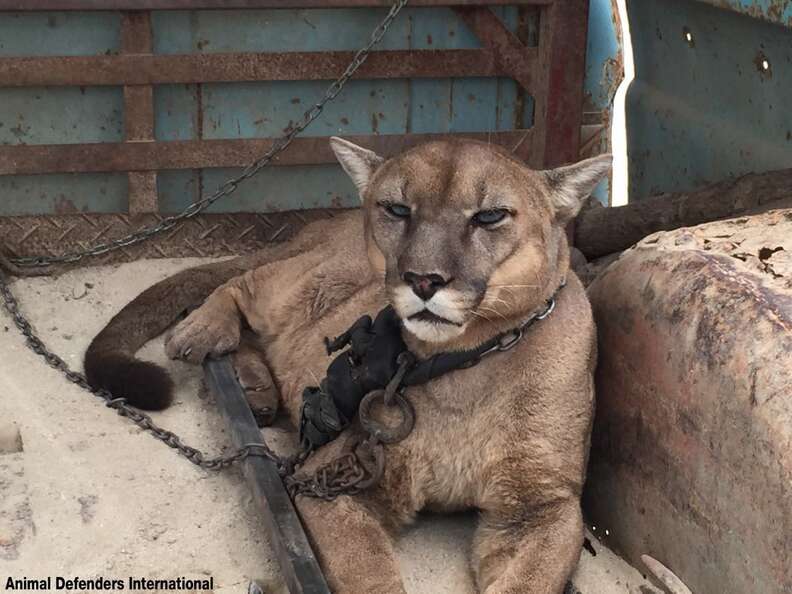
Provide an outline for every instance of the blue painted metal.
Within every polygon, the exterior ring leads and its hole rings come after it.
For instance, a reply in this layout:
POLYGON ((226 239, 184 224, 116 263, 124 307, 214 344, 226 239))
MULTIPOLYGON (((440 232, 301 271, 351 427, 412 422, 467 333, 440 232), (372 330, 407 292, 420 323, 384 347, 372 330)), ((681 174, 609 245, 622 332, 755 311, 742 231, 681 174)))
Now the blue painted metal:
MULTIPOLYGON (((37 144, 117 141, 122 139, 123 117, 122 113, 123 101, 121 88, 0 88, 0 144, 37 144)), ((120 15, 116 13, 4 13, 0 14, 0 56, 105 54, 118 51, 120 43, 120 15)), ((0 214, 40 214, 89 210, 93 212, 125 211, 126 207, 126 176, 110 174, 81 175, 0 176, 0 214)))
MULTIPOLYGON (((504 130, 513 128, 517 119, 530 126, 532 114, 531 100, 519 102, 516 84, 504 79, 353 81, 308 131, 307 135, 504 130)), ((167 54, 196 52, 352 50, 362 45, 385 12, 379 9, 274 10, 152 12, 154 52, 167 54)), ((264 82, 235 84, 167 85, 155 87, 155 137, 159 140, 210 138, 243 138, 275 136, 303 113, 313 99, 320 95, 326 82, 264 82)), ((39 89, 0 89, 0 144, 37 144, 120 141, 123 134, 123 101, 121 88, 59 88, 39 89)), ((111 12, 73 13, 0 13, 0 56, 37 55, 93 55, 120 51, 120 14, 111 12)), ((125 210, 127 193, 125 175, 91 175, 0 176, 0 214, 125 210)), ((276 210, 321 206, 351 206, 357 200, 352 188, 337 166, 275 167, 240 188, 234 198, 216 205, 221 210, 276 210)), ((415 8, 405 10, 383 40, 382 49, 434 48, 439 49, 480 47, 479 42, 450 8, 415 8)), ((161 204, 166 211, 179 210, 201 194, 213 190, 232 170, 164 171, 158 177, 161 204)), ((518 27, 518 8, 501 7, 494 9, 513 31, 518 27)))
MULTIPOLYGON (((510 129, 515 127, 517 88, 513 81, 494 79, 352 81, 305 134, 309 136, 379 133, 468 132, 510 129)), ((254 51, 349 50, 357 48, 385 13, 381 10, 274 10, 163 12, 153 14, 154 52, 161 53, 254 51)), ((327 83, 310 81, 191 85, 159 87, 154 91, 157 105, 156 138, 247 138, 279 135, 290 122, 298 119, 314 98, 319 97, 327 83)), ((353 188, 337 166, 314 166, 310 167, 273 167, 239 188, 232 200, 214 206, 216 211, 270 211, 326 206, 354 206, 358 200, 353 188)), ((406 9, 383 40, 381 49, 448 49, 481 47, 478 41, 450 8, 406 9)), ((221 169, 198 172, 166 172, 159 176, 160 202, 166 211, 178 211, 203 192, 211 191, 237 170, 221 169)), ((514 31, 519 17, 516 7, 500 7, 496 11, 514 31)))
POLYGON ((733 10, 739 7, 745 12, 726 10, 695 0, 644 0, 628 3, 636 75, 627 95, 627 126, 631 200, 662 192, 689 190, 709 182, 752 171, 792 167, 792 29, 750 15, 761 9, 766 16, 774 6, 780 22, 786 22, 791 2, 731 2, 733 10))
MULTIPOLYGON (((584 82, 584 122, 603 125, 602 131, 589 151, 585 151, 584 156, 611 151, 609 130, 612 119, 613 100, 616 90, 623 77, 623 63, 618 12, 614 0, 589 0, 589 13, 586 64, 584 82)), ((609 183, 606 178, 598 185, 593 194, 604 206, 609 203, 609 183)))
POLYGON ((792 27, 792 0, 701 0, 715 6, 728 9, 751 16, 755 18, 792 27))

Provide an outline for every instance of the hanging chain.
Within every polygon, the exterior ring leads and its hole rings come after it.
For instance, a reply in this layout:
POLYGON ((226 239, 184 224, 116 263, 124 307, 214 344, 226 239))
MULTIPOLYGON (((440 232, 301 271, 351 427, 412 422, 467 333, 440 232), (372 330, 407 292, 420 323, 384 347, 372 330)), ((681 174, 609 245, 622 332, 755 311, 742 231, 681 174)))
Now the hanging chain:
POLYGON ((306 111, 300 121, 290 127, 284 135, 276 139, 270 149, 260 158, 246 167, 241 174, 226 181, 211 195, 194 202, 177 215, 163 218, 158 224, 143 228, 117 239, 96 245, 84 250, 80 250, 53 257, 25 257, 9 259, 14 265, 25 268, 77 262, 87 257, 100 255, 140 243, 155 235, 171 229, 183 221, 189 219, 202 212, 218 200, 235 192, 240 184, 255 175, 288 147, 296 137, 321 115, 326 104, 334 100, 349 80, 366 60, 373 47, 377 45, 408 0, 396 0, 385 17, 372 32, 368 44, 357 51, 342 75, 329 86, 319 101, 306 111))
MULTIPOLYGON (((184 443, 178 435, 157 425, 149 415, 129 405, 124 398, 117 398, 107 390, 93 388, 83 374, 72 370, 62 358, 49 350, 20 310, 18 302, 10 289, 7 278, 0 265, 0 292, 6 309, 25 338, 27 346, 70 381, 103 400, 106 405, 173 449, 197 466, 207 470, 221 470, 252 456, 263 457, 274 463, 292 498, 299 494, 330 500, 342 494, 355 494, 377 483, 384 473, 384 443, 396 443, 409 435, 415 421, 413 408, 399 390, 399 384, 410 362, 401 359, 399 372, 384 390, 372 392, 364 400, 367 404, 362 418, 367 437, 353 446, 352 450, 320 467, 313 474, 295 477, 295 471, 311 455, 311 450, 304 450, 291 457, 280 457, 264 442, 246 444, 230 454, 210 457, 201 451, 184 443), (396 405, 401 409, 402 420, 396 428, 387 428, 370 418, 368 412, 372 402, 381 395, 386 405, 396 405)), ((178 215, 164 218, 157 224, 134 232, 123 237, 82 250, 51 257, 29 257, 9 259, 16 267, 29 269, 79 261, 86 257, 99 255, 140 243, 155 235, 168 230, 203 211, 218 200, 233 193, 242 182, 254 176, 290 145, 293 140, 321 114, 326 104, 332 101, 367 58, 371 50, 382 38, 408 0, 397 0, 379 25, 372 31, 368 44, 357 52, 343 74, 329 86, 320 100, 304 114, 303 119, 288 129, 262 157, 245 168, 240 175, 225 182, 213 194, 190 205, 178 215)), ((556 303, 551 298, 545 310, 528 321, 497 345, 480 355, 477 361, 495 352, 508 350, 522 339, 524 330, 532 323, 549 315, 556 303)))
MULTIPOLYGON (((84 374, 72 370, 62 358, 48 349, 20 310, 19 305, 9 286, 8 278, 0 265, 0 295, 11 318, 25 338, 27 346, 46 361, 48 365, 59 371, 71 382, 102 399, 106 405, 176 451, 194 464, 206 470, 221 470, 252 456, 264 457, 275 464, 292 497, 300 493, 329 500, 342 493, 354 493, 376 482, 383 473, 384 461, 381 445, 364 442, 363 445, 373 463, 366 462, 366 454, 349 453, 321 467, 313 476, 296 478, 294 472, 310 455, 310 451, 303 451, 291 457, 280 457, 264 443, 246 444, 230 454, 211 457, 184 442, 178 435, 157 425, 149 415, 129 405, 124 398, 117 398, 107 390, 92 388, 84 374)), ((33 269, 54 264, 73 263, 87 257, 99 255, 140 243, 153 236, 168 230, 203 211, 218 200, 235 192, 240 184, 255 175, 288 147, 294 139, 319 117, 327 103, 333 101, 367 58, 374 46, 378 44, 408 0, 396 0, 385 17, 372 32, 366 46, 357 51, 342 75, 329 86, 320 100, 304 113, 303 118, 275 141, 272 146, 264 155, 244 169, 240 175, 225 182, 211 195, 194 202, 178 215, 167 217, 154 226, 141 229, 125 236, 81 251, 76 251, 53 257, 27 257, 8 259, 18 268, 33 269)))

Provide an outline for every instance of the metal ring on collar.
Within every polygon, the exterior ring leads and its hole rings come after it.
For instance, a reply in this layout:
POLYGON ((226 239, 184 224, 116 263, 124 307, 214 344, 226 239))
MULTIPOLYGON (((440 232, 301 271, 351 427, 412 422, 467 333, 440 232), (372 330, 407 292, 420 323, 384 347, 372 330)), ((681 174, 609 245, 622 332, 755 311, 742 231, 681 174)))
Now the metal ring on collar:
POLYGON ((361 402, 359 408, 359 417, 362 427, 373 437, 386 444, 392 444, 404 440, 411 432, 415 423, 415 412, 411 403, 399 392, 394 393, 394 401, 400 410, 402 418, 400 424, 392 428, 385 426, 371 417, 371 408, 375 400, 379 398, 384 401, 385 391, 380 389, 368 393, 361 402))

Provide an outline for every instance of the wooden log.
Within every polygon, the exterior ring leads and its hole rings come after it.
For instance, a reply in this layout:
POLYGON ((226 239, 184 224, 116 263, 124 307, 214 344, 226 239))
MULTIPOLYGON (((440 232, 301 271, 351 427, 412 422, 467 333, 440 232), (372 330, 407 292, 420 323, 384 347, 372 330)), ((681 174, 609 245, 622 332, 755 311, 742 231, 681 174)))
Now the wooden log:
POLYGON ((792 168, 762 173, 753 173, 719 182, 691 192, 661 194, 619 207, 605 208, 592 208, 582 211, 575 224, 574 244, 589 260, 626 249, 650 234, 751 213, 792 206, 792 168))

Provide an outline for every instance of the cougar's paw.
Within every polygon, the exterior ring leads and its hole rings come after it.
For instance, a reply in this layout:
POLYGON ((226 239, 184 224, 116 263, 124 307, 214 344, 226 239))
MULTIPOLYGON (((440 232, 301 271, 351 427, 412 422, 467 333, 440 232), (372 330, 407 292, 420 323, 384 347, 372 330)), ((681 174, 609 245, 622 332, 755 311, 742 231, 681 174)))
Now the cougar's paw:
POLYGON ((239 357, 235 357, 234 365, 239 382, 245 392, 247 401, 251 409, 259 427, 270 426, 274 421, 278 410, 279 400, 279 392, 265 363, 249 359, 244 361, 239 357))
POLYGON ((208 356, 217 356, 225 354, 237 348, 240 338, 240 324, 238 319, 215 315, 213 312, 200 308, 190 314, 174 328, 166 339, 165 348, 167 356, 173 359, 180 359, 195 363, 200 363, 208 356))

